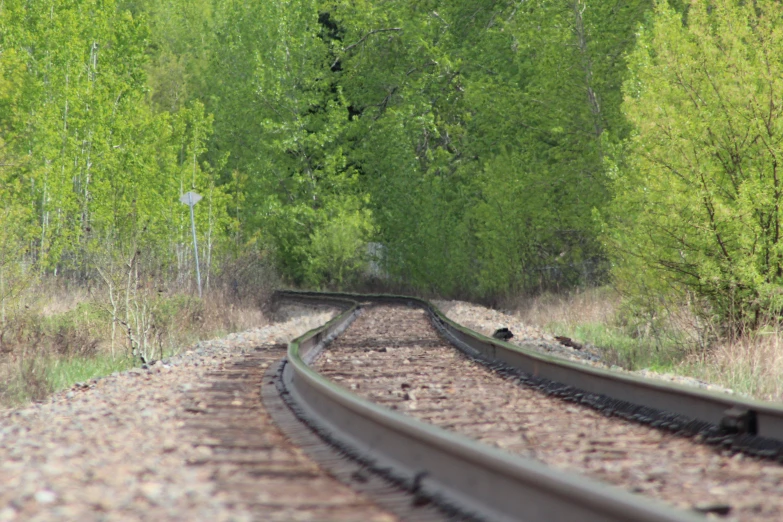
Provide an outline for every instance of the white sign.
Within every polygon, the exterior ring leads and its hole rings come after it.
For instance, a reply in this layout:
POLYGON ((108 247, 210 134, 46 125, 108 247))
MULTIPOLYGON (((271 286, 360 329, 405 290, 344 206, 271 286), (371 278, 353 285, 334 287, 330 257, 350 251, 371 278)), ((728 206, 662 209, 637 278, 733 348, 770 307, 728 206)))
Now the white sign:
POLYGON ((203 198, 195 192, 187 192, 180 197, 181 202, 189 206, 191 220, 193 240, 196 272, 198 284, 199 297, 202 298, 202 292, 199 262, 198 250, 194 214, 194 205, 203 198))
POLYGON ((198 202, 202 199, 202 196, 194 192, 188 192, 180 197, 180 201, 184 204, 191 206, 195 205, 198 202))

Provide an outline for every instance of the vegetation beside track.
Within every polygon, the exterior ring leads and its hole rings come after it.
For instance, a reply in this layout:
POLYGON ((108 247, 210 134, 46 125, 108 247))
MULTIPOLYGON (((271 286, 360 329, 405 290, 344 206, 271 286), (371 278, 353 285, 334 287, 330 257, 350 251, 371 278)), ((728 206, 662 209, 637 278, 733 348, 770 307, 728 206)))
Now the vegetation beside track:
POLYGON ((783 401, 783 331, 773 324, 729 338, 720 336, 714 329, 714 325, 701 321, 685 307, 674 310, 663 319, 656 320, 653 316, 634 309, 613 288, 603 287, 563 294, 547 294, 507 301, 504 307, 512 309, 523 321, 553 334, 569 336, 581 342, 591 343, 602 355, 605 362, 631 370, 647 369, 658 372, 692 377, 761 399, 783 401))
POLYGON ((131 302, 130 306, 147 307, 145 323, 148 330, 138 337, 138 319, 131 319, 131 331, 121 323, 113 331, 111 314, 101 296, 92 296, 71 290, 49 286, 50 295, 40 297, 36 288, 26 296, 24 311, 8 321, 1 331, 3 344, 0 359, 0 405, 13 405, 32 400, 43 400, 50 394, 78 383, 144 364, 139 353, 149 362, 162 359, 178 352, 199 341, 262 325, 266 320, 256 301, 241 300, 219 291, 213 291, 202 299, 184 293, 138 297, 141 302, 131 302))

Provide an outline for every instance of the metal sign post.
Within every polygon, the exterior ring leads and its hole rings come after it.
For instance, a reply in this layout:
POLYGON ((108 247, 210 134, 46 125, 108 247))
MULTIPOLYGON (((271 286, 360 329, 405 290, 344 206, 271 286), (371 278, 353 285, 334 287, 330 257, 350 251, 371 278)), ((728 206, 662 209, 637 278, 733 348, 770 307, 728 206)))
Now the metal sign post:
POLYGON ((194 207, 196 203, 202 199, 202 196, 194 192, 188 192, 180 197, 180 201, 184 204, 188 205, 190 209, 190 213, 192 229, 193 240, 195 259, 196 271, 198 286, 199 298, 202 298, 202 290, 199 264, 199 260, 194 215, 194 207))

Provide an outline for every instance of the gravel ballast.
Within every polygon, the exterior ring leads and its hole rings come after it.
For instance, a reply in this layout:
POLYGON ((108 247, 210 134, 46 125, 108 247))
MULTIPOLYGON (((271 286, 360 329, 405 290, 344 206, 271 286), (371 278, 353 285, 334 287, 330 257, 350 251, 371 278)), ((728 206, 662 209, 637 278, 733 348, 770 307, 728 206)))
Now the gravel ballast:
POLYGON ((331 318, 335 311, 296 309, 290 312, 288 320, 199 344, 181 354, 152 365, 149 369, 136 369, 95 380, 56 394, 45 402, 18 409, 0 411, 0 521, 25 520, 180 520, 237 521, 259 519, 252 512, 232 503, 225 492, 216 487, 209 466, 194 466, 187 464, 202 459, 212 451, 185 431, 184 410, 191 406, 194 393, 206 386, 205 375, 238 359, 258 346, 284 343, 331 318))

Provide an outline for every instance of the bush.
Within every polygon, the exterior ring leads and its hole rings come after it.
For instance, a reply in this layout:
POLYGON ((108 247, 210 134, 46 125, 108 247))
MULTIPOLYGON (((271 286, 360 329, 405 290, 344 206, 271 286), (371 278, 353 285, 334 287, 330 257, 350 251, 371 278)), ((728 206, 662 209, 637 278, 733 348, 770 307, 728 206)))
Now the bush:
POLYGON ((310 237, 310 245, 308 249, 307 282, 316 287, 327 286, 341 289, 352 283, 356 283, 366 272, 368 264, 367 243, 373 230, 371 214, 368 210, 355 210, 341 209, 336 215, 321 225, 310 237))
POLYGON ((613 245, 615 271, 619 284, 632 295, 684 294, 689 291, 706 300, 711 312, 732 328, 756 327, 766 314, 778 315, 783 309, 783 231, 781 224, 783 181, 778 159, 783 153, 783 113, 777 109, 783 102, 783 31, 783 13, 777 1, 739 2, 735 0, 717 0, 713 2, 691 2, 686 21, 665 2, 658 2, 650 27, 641 33, 636 50, 629 56, 630 76, 625 85, 624 113, 635 128, 624 160, 611 169, 614 197, 605 238, 613 245))
POLYGON ((46 340, 46 348, 55 354, 68 357, 72 356, 89 357, 96 354, 102 335, 102 331, 105 327, 105 321, 102 317, 102 311, 92 304, 88 303, 80 303, 74 310, 58 315, 41 319, 41 327, 43 335, 46 340))
POLYGON ((235 259, 224 262, 219 273, 215 276, 213 288, 223 293, 226 299, 238 303, 251 303, 260 308, 265 308, 271 295, 281 284, 280 276, 275 268, 273 259, 265 252, 250 251, 235 259))

